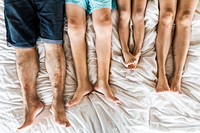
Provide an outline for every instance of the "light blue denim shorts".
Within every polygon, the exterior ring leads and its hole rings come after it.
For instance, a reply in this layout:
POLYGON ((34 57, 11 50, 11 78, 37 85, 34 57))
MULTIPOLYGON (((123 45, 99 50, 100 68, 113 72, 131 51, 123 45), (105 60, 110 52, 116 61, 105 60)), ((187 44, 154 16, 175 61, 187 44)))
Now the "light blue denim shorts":
POLYGON ((117 0, 65 0, 65 3, 68 4, 72 4, 77 5, 85 9, 88 14, 90 14, 95 10, 101 9, 104 8, 108 8, 113 10, 117 8, 116 1, 117 0))

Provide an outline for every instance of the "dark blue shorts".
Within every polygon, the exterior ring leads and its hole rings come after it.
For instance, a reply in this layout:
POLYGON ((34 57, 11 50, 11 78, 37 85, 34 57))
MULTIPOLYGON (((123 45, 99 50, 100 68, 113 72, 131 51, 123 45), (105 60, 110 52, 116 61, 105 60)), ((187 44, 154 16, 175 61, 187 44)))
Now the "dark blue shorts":
POLYGON ((55 44, 63 44, 63 36, 64 14, 64 9, 65 1, 63 0, 4 0, 4 4, 5 10, 4 8, 5 16, 5 21, 7 33, 7 40, 10 45, 15 47, 18 48, 31 48, 35 47, 36 41, 37 41, 39 37, 44 43, 55 44))

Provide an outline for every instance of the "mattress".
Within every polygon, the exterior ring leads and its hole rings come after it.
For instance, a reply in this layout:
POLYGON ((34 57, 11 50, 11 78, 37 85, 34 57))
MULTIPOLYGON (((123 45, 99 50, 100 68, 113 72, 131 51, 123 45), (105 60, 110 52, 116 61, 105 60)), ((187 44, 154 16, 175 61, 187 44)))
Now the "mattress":
MULTIPOLYGON (((57 126, 49 110, 50 105, 52 101, 52 90, 44 62, 44 45, 38 42, 37 47, 39 55, 39 61, 40 69, 37 81, 37 92, 39 97, 46 105, 44 110, 36 119, 33 127, 26 132, 31 133, 133 133, 166 132, 200 132, 200 4, 199 4, 192 22, 191 32, 191 41, 183 74, 181 87, 184 94, 179 94, 168 92, 156 93, 155 88, 157 77, 157 68, 155 47, 156 31, 159 16, 158 1, 154 0, 148 2, 145 19, 145 25, 146 33, 140 61, 138 67, 135 71, 127 70, 124 65, 117 30, 118 11, 112 11, 113 32, 112 33, 112 55, 110 73, 110 84, 113 89, 114 94, 120 99, 121 103, 120 105, 113 104, 106 100, 103 95, 93 91, 90 95, 84 97, 80 104, 66 110, 66 114, 71 124, 71 128, 65 128, 57 126)), ((5 26, 4 21, 4 13, 3 1, 0 1, 0 132, 5 133, 13 133, 24 122, 24 113, 21 89, 17 75, 15 62, 16 60, 14 48, 7 47, 5 26)), ((66 25, 64 29, 64 36, 65 42, 64 46, 67 65, 67 72, 64 96, 66 101, 71 99, 77 87, 77 82, 74 67, 66 25)), ((88 50, 87 59, 89 74, 89 78, 92 84, 95 84, 97 77, 97 61, 95 43, 94 41, 95 37, 91 16, 88 16, 86 37, 88 50)), ((168 77, 172 76, 173 68, 173 60, 171 50, 167 59, 166 68, 168 77)), ((132 49, 134 44, 132 42, 129 47, 132 49)))

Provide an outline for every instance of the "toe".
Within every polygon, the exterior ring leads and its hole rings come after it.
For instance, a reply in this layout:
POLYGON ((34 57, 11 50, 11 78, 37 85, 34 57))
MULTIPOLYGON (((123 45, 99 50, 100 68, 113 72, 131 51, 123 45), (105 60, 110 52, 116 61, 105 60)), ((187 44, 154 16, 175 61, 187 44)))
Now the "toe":
POLYGON ((156 92, 159 93, 161 91, 157 89, 156 88, 156 92))
POLYGON ((167 88, 164 88, 163 92, 164 91, 169 91, 171 89, 167 88))
POLYGON ((120 100, 118 98, 114 97, 107 97, 107 99, 111 102, 118 104, 120 103, 120 100))
POLYGON ((57 118, 56 122, 58 126, 60 126, 65 127, 66 125, 66 121, 64 120, 60 120, 62 119, 57 118))
POLYGON ((68 102, 67 102, 66 106, 68 107, 72 107, 71 106, 73 103, 70 101, 68 102))
POLYGON ((33 122, 29 121, 31 122, 25 122, 22 126, 17 129, 17 132, 20 132, 24 130, 24 131, 27 130, 32 126, 33 122))
POLYGON ((133 64, 131 67, 131 70, 135 70, 135 66, 133 64))
POLYGON ((128 69, 131 70, 132 66, 130 65, 128 65, 128 69))
POLYGON ((158 93, 163 91, 159 88, 157 88, 156 91, 158 93))
POLYGON ((80 99, 74 98, 72 100, 67 103, 67 107, 71 107, 76 105, 76 104, 80 103, 80 99))
POLYGON ((120 104, 120 100, 116 97, 114 97, 112 98, 114 103, 120 104))
POLYGON ((66 126, 67 128, 71 127, 71 123, 70 125, 69 121, 66 122, 66 126))
POLYGON ((134 70, 134 68, 135 67, 131 66, 130 70, 134 70))
POLYGON ((170 91, 175 92, 174 87, 172 87, 171 86, 170 91))
POLYGON ((134 68, 133 64, 132 64, 128 66, 129 71, 130 70, 134 70, 134 68))
POLYGON ((65 105, 70 108, 71 107, 75 104, 71 101, 70 101, 65 105))

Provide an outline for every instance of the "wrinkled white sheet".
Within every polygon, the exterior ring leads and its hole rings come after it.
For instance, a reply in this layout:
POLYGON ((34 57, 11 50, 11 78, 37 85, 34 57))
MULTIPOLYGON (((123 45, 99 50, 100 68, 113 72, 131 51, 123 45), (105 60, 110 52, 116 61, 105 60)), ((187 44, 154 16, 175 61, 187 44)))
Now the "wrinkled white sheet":
MULTIPOLYGON (((140 62, 137 69, 133 72, 125 68, 123 64, 123 60, 117 32, 117 13, 115 10, 112 15, 113 24, 112 47, 112 57, 110 73, 110 83, 116 96, 121 100, 122 104, 119 106, 113 104, 105 100, 104 96, 95 92, 84 98, 80 104, 67 110, 66 113, 71 123, 72 127, 68 129, 56 126, 52 117, 48 110, 49 106, 46 106, 44 111, 38 116, 32 129, 27 132, 33 133, 62 133, 66 132, 73 133, 117 133, 158 132, 162 131, 181 132, 200 132, 200 57, 200 3, 192 24, 192 28, 191 43, 183 75, 182 84, 183 95, 180 95, 166 92, 157 94, 154 89, 157 78, 157 66, 155 58, 155 48, 156 28, 158 21, 158 17, 159 11, 157 6, 158 4, 157 0, 149 1, 145 18, 146 26, 146 34, 140 62)), ((22 124, 24 115, 22 97, 19 81, 16 73, 15 58, 15 54, 14 49, 7 47, 5 34, 6 36, 3 11, 3 1, 0 1, 0 132, 5 133, 10 133, 15 132, 16 128, 22 124)), ((40 98, 46 105, 50 105, 52 98, 52 91, 44 62, 44 49, 42 44, 38 44, 38 48, 40 60, 40 69, 37 84, 37 91, 40 98)), ((73 62, 71 54, 67 32, 67 28, 65 28, 65 48, 67 64, 67 75, 64 95, 66 101, 72 98, 77 85, 73 62)), ((87 41, 88 45, 88 64, 90 81, 95 84, 97 75, 97 61, 94 43, 94 32, 90 16, 88 19, 87 41)), ((168 77, 172 72, 172 55, 169 54, 166 66, 168 71, 168 77)))

